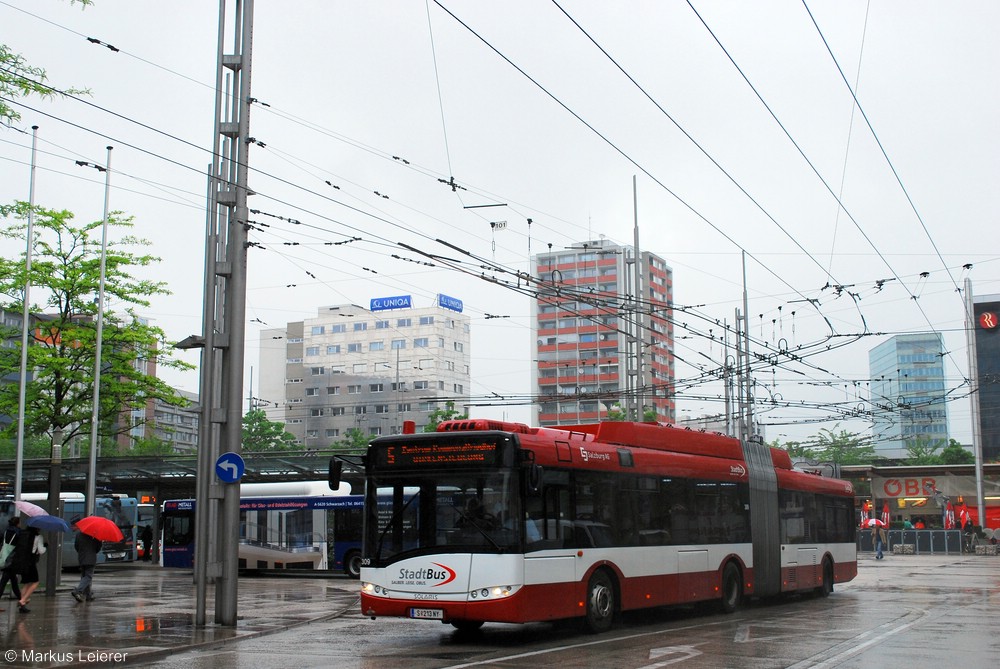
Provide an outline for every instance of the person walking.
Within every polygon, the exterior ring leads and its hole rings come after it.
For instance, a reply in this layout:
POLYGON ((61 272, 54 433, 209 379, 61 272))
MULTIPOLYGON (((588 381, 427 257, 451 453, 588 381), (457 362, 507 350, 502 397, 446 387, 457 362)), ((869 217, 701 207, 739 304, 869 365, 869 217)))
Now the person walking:
POLYGON ((81 578, 77 586, 70 593, 77 602, 93 601, 92 587, 92 581, 98 554, 102 546, 101 541, 78 530, 74 542, 74 547, 77 551, 78 561, 81 571, 81 578))
POLYGON ((31 612, 27 605, 30 601, 32 594, 39 585, 39 576, 37 566, 40 556, 46 552, 46 545, 43 540, 38 529, 34 527, 30 527, 18 533, 15 551, 15 560, 17 571, 21 578, 21 593, 18 610, 22 613, 31 612))
MULTIPOLYGON (((11 598, 21 600, 21 592, 18 581, 18 577, 14 560, 12 560, 10 566, 5 569, 0 570, 0 597, 1 599, 9 581, 11 585, 11 598)), ((16 543, 17 537, 20 532, 20 519, 17 515, 8 519, 8 526, 4 532, 2 538, 0 545, 10 545, 12 550, 16 547, 16 543)))

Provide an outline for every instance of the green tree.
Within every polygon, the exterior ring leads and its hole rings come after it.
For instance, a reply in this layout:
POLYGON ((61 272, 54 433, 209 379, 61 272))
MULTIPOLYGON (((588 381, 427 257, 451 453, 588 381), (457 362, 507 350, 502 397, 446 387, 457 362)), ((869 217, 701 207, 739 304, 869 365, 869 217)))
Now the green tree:
POLYGON ((468 414, 461 414, 455 407, 454 401, 448 400, 445 404, 444 408, 438 407, 428 413, 428 422, 423 431, 427 433, 435 432, 439 423, 450 420, 460 420, 468 418, 468 414))
POLYGON ((815 452, 817 459, 832 462, 839 465, 871 464, 876 458, 874 446, 867 442, 867 438, 843 429, 837 430, 839 423, 833 429, 825 428, 821 430, 816 439, 815 452))
POLYGON ((792 459, 799 459, 815 461, 819 459, 815 449, 796 441, 788 441, 781 445, 780 440, 776 439, 769 445, 774 448, 786 450, 792 459))
POLYGON ((292 450, 296 447, 294 435, 286 431, 284 423, 268 420, 264 409, 252 409, 243 417, 242 434, 242 450, 249 452, 282 451, 292 450))
POLYGON ((937 452, 941 447, 940 442, 932 442, 931 440, 918 438, 907 442, 906 449, 908 456, 906 460, 906 464, 911 465, 936 465, 941 464, 941 460, 940 456, 937 452))
POLYGON ((973 464, 975 461, 975 456, 970 450, 965 448, 956 439, 949 439, 949 444, 943 449, 939 455, 940 464, 950 465, 951 464, 973 464))
POLYGON ((145 437, 134 440, 131 447, 128 452, 128 455, 143 456, 157 456, 170 455, 176 452, 172 444, 166 440, 153 436, 155 437, 145 437))
POLYGON ((346 430, 338 446, 344 453, 365 453, 368 443, 370 439, 369 435, 365 434, 360 428, 355 427, 346 430))
MULTIPOLYGON (((35 207, 33 258, 31 267, 32 313, 40 314, 34 327, 28 352, 28 366, 33 375, 26 387, 25 435, 60 437, 65 444, 91 432, 101 246, 99 235, 102 221, 74 227, 72 212, 35 207)), ((136 362, 155 360, 158 368, 189 369, 193 366, 171 358, 171 349, 162 330, 147 323, 133 309, 149 306, 151 297, 170 293, 163 283, 134 278, 132 269, 153 266, 160 258, 131 251, 131 247, 147 246, 149 242, 128 235, 107 244, 105 298, 101 359, 99 431, 106 440, 135 426, 119 419, 126 412, 144 408, 151 399, 182 406, 184 400, 162 380, 145 372, 147 366, 136 362)), ((16 259, 0 258, 0 308, 16 313, 23 311, 26 262, 23 257, 16 259)), ((0 237, 26 243, 27 203, 0 206, 0 215, 10 220, 0 237)), ((0 415, 17 416, 19 401, 19 383, 0 384, 0 415)), ((0 348, 0 377, 20 375, 20 346, 0 348)), ((129 229, 133 220, 115 212, 109 219, 109 228, 129 229)), ((20 328, 0 328, 0 340, 20 340, 20 328)), ((8 438, 17 432, 13 423, 5 431, 8 438)))
MULTIPOLYGON (((45 69, 28 64, 22 55, 12 52, 7 45, 0 43, 0 124, 10 125, 20 120, 20 113, 7 101, 30 96, 49 97, 59 94, 56 90, 46 84, 47 76, 45 69)), ((78 2, 84 6, 92 4, 92 0, 71 0, 71 4, 78 2)), ((65 93, 73 94, 86 93, 87 91, 68 89, 65 93)))

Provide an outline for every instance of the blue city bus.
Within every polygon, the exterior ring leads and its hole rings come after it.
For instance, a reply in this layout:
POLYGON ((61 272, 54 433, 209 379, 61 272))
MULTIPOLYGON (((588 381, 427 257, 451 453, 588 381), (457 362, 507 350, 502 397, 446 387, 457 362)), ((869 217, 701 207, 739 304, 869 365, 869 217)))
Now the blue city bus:
MULTIPOLYGON (((317 482, 245 484, 241 485, 239 532, 239 568, 243 571, 293 570, 341 571, 354 578, 360 576, 362 525, 364 496, 350 494, 350 485, 345 483, 336 491, 331 490, 327 482, 317 482)), ((162 521, 161 559, 163 567, 192 568, 194 560, 196 500, 185 499, 164 501, 162 521)))
MULTIPOLYGON (((136 535, 137 513, 138 502, 135 498, 122 495, 98 496, 95 501, 95 515, 105 517, 114 521, 123 534, 123 540, 116 542, 104 542, 98 556, 98 563, 113 562, 132 562, 138 558, 136 535)), ((62 511, 61 516, 70 524, 86 516, 85 494, 76 492, 62 492, 60 496, 62 511)), ((76 551, 73 544, 74 534, 66 534, 62 543, 62 569, 75 569, 79 567, 76 551)), ((8 517, 17 513, 12 499, 0 500, 0 527, 6 527, 8 517)), ((44 508, 48 508, 48 493, 24 493, 22 499, 39 505, 44 508)), ((22 528, 26 521, 22 519, 22 528)))

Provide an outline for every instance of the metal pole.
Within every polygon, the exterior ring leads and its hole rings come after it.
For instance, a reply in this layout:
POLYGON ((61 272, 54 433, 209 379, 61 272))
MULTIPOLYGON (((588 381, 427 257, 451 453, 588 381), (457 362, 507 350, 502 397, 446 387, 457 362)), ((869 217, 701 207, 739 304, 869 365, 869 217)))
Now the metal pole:
POLYGON ((33 229, 35 176, 38 126, 33 126, 29 190, 29 205, 27 218, 25 276, 21 347, 18 421, 15 475, 15 500, 21 500, 24 454, 24 424, 26 409, 27 366, 28 346, 28 335, 30 327, 30 300, 31 266, 33 250, 33 229))
POLYGON ((977 505, 979 523, 980 527, 986 527, 986 522, 983 482, 983 467, 980 396, 979 391, 978 354, 977 355, 975 326, 976 322, 971 279, 965 278, 964 287, 966 302, 966 327, 969 368, 972 433, 975 462, 977 505))
POLYGON ((644 421, 644 402, 643 393, 644 385, 643 366, 643 316, 641 299, 642 295, 642 263, 639 242, 639 237, 636 176, 633 175, 634 236, 635 266, 634 264, 635 328, 636 383, 635 387, 636 399, 636 413, 635 420, 644 421))
POLYGON ((101 371, 106 264, 107 233, 109 213, 109 202, 112 146, 107 146, 107 161, 105 167, 105 189, 100 266, 98 305, 95 352, 94 379, 91 433, 88 476, 85 503, 85 515, 93 515, 95 511, 96 482, 101 371))
MULTIPOLYGON (((62 431, 61 427, 56 426, 53 432, 50 462, 49 485, 49 513, 54 516, 61 517, 61 506, 60 502, 61 488, 62 431)), ((61 570, 60 559, 60 547, 61 537, 60 533, 54 533, 50 547, 53 549, 46 563, 46 596, 55 596, 61 570)))

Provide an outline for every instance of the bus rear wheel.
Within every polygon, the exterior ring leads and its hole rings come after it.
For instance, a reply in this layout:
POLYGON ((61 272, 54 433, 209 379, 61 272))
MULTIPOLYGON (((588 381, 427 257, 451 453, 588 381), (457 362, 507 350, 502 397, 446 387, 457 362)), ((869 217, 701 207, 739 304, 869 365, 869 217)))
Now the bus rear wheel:
POLYGON ((827 597, 833 592, 834 586, 833 563, 828 559, 823 561, 822 568, 822 576, 821 585, 815 589, 816 595, 820 597, 827 597))
POLYGON ((722 581, 722 596, 720 605, 723 613, 730 614, 734 612, 738 609, 742 599, 742 586, 739 569, 736 565, 730 562, 726 566, 723 572, 722 581))
POLYGON ((344 572, 351 578, 355 579, 360 578, 362 561, 361 553, 358 551, 351 551, 344 557, 344 572))
POLYGON ((606 571, 600 570, 593 574, 588 584, 586 600, 586 614, 584 622, 586 630, 591 633, 602 633, 608 631, 612 626, 617 609, 615 589, 611 579, 606 571))

